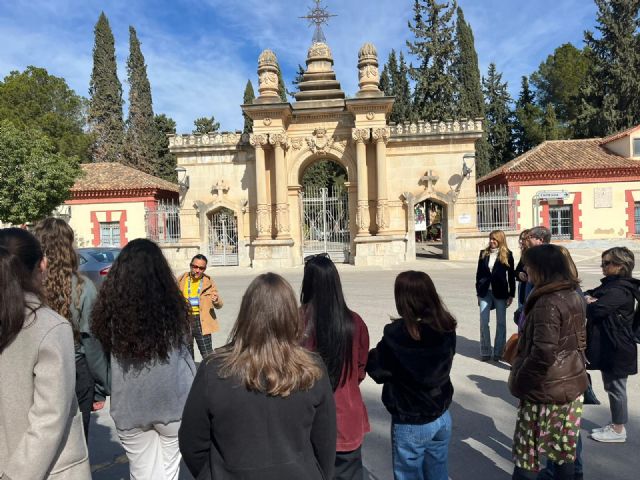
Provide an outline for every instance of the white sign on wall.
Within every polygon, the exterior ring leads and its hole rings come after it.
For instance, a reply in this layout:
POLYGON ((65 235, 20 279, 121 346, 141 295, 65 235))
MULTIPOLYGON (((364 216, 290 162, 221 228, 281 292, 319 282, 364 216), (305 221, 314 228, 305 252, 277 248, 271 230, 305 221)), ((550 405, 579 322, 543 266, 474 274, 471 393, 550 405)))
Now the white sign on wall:
POLYGON ((594 190, 594 208, 612 208, 612 187, 595 187, 594 190))
POLYGON ((569 198, 569 192, 562 190, 543 190, 536 193, 535 198, 541 200, 564 200, 569 198))
POLYGON ((469 214, 465 213, 458 216, 458 223, 461 224, 470 224, 471 222, 471 217, 469 214))

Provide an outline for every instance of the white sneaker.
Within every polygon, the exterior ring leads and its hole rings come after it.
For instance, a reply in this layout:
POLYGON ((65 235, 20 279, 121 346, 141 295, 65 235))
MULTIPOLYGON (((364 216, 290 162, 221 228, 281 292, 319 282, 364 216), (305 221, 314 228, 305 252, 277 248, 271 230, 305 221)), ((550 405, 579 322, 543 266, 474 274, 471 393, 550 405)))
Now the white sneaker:
POLYGON ((592 433, 591 438, 599 442, 610 443, 622 443, 626 442, 626 431, 624 427, 620 433, 618 433, 614 430, 612 425, 607 425, 602 431, 598 432, 592 433))
POLYGON ((609 424, 602 427, 595 428, 591 430, 591 434, 595 433, 602 432, 608 428, 612 426, 612 424, 609 424))

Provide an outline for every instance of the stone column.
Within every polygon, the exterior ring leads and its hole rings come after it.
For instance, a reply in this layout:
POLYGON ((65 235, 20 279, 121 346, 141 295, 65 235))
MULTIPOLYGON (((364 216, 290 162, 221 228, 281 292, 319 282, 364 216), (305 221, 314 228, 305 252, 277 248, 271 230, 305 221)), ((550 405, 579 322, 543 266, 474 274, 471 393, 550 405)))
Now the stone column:
POLYGON ((370 135, 369 129, 354 129, 352 131, 352 138, 356 144, 357 178, 357 211, 356 215, 357 233, 357 237, 370 236, 369 229, 368 186, 366 159, 366 143, 369 139, 370 135))
POLYGON ((277 239, 286 239, 290 238, 290 227, 288 197, 288 182, 285 158, 285 151, 287 140, 286 134, 283 132, 269 134, 269 143, 274 146, 275 154, 276 201, 276 213, 277 239))
POLYGON ((260 135, 252 134, 250 137, 250 143, 255 149, 255 166, 256 188, 257 207, 256 212, 256 226, 258 234, 257 240, 271 239, 271 230, 270 207, 267 203, 266 186, 266 178, 265 157, 264 146, 267 142, 266 135, 260 135))
POLYGON ((373 138, 376 143, 376 169, 377 199, 376 222, 378 230, 377 234, 385 234, 389 229, 388 212, 387 175, 386 144, 389 138, 390 132, 390 128, 377 128, 373 130, 373 138))

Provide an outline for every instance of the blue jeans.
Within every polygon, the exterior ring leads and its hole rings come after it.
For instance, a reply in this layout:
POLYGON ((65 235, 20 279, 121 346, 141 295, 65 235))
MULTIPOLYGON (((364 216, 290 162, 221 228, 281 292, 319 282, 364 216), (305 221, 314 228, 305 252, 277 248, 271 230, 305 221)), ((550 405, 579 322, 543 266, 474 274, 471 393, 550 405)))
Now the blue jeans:
POLYGON ((448 447, 451 436, 452 426, 450 414, 447 410, 441 417, 429 423, 423 424, 403 424, 392 422, 392 449, 394 480, 448 480, 447 462, 448 458, 448 447))
POLYGON ((486 296, 479 299, 480 313, 480 342, 481 356, 488 357, 500 358, 503 353, 506 341, 506 299, 496 299, 490 289, 486 296), (490 312, 493 307, 496 311, 496 328, 493 352, 491 345, 491 340, 489 324, 490 318, 490 312))

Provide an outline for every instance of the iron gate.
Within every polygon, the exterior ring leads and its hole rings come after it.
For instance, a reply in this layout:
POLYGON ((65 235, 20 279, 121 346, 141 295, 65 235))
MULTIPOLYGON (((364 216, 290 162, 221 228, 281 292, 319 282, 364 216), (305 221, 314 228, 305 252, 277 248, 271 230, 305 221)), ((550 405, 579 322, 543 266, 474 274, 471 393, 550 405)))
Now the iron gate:
POLYGON ((216 266, 227 266, 238 265, 238 244, 237 219, 233 211, 226 208, 222 208, 209 216, 208 230, 209 238, 208 248, 209 264, 216 266))
POLYGON ((350 254, 350 239, 348 205, 348 196, 346 190, 335 187, 331 189, 307 186, 302 193, 303 229, 303 256, 326 252, 335 263, 348 263, 350 254))

